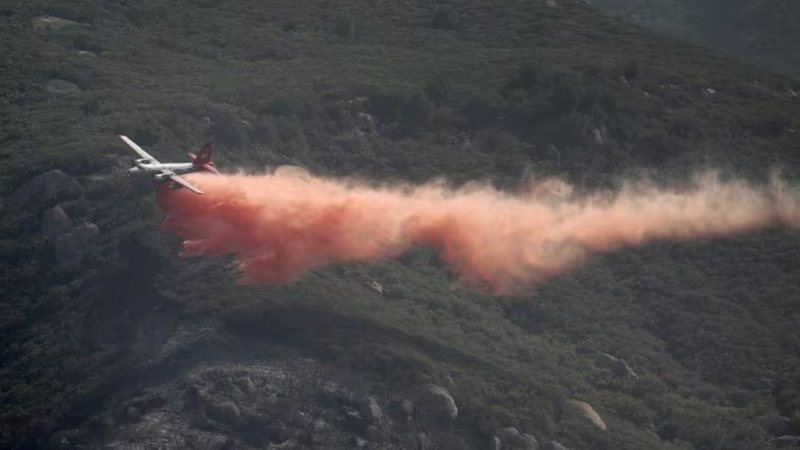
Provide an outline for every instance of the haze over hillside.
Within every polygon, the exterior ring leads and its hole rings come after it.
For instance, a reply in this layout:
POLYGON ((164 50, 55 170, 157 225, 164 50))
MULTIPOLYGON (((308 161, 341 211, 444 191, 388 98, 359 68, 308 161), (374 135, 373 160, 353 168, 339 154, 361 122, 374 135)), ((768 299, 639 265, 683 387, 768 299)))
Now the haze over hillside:
POLYGON ((618 16, 659 32, 708 47, 796 78, 800 78, 800 3, 792 0, 705 0, 701 1, 683 0, 586 0, 587 2, 618 16))
MULTIPOLYGON (((716 171, 721 180, 757 187, 768 208, 755 208, 758 225, 778 224, 771 206, 781 188, 794 189, 800 179, 800 84, 797 80, 644 31, 576 0, 468 0, 456 3, 295 0, 135 0, 5 0, 0 7, 0 341, 0 448, 281 448, 731 450, 790 448, 800 439, 800 244, 797 232, 778 225, 684 243, 658 241, 612 254, 556 254, 575 264, 510 297, 459 285, 460 265, 451 270, 441 233, 421 234, 424 245, 374 258, 339 260, 323 252, 322 264, 303 264, 280 284, 241 285, 241 262, 254 260, 237 238, 266 243, 255 264, 280 247, 240 221, 237 209, 195 198, 189 207, 224 209, 234 227, 199 215, 199 229, 233 238, 195 258, 181 258, 184 240, 162 225, 171 205, 158 204, 151 181, 127 178, 133 154, 115 135, 125 134, 164 161, 180 161, 211 139, 215 144, 214 160, 222 171, 268 173, 277 166, 299 166, 314 176, 372 186, 400 186, 399 197, 422 182, 475 194, 477 182, 503 199, 543 184, 550 194, 581 199, 603 191, 606 203, 631 180, 680 196, 690 191, 695 174, 716 171), (772 183, 777 168, 785 185, 772 183)), ((702 201, 700 224, 714 228, 713 213, 737 218, 737 208, 702 201)), ((569 250, 594 236, 572 227, 560 247, 542 244, 542 254, 569 250)), ((332 245, 329 230, 349 227, 329 214, 310 245, 332 245)), ((490 219, 507 217, 510 202, 481 202, 490 219)), ((365 220, 351 241, 367 245, 376 225, 365 220)), ((255 216, 269 221, 268 189, 261 190, 255 216)), ((678 236, 687 231, 655 219, 649 222, 678 236)), ((292 217, 305 224, 313 208, 299 207, 292 217)), ((502 249, 531 265, 511 240, 502 249)), ((464 239, 480 250, 495 250, 496 243, 464 239)), ((642 213, 637 204, 622 208, 626 214, 642 213)), ((298 242, 291 226, 283 242, 298 242)), ((607 251, 602 240, 591 250, 607 251)))

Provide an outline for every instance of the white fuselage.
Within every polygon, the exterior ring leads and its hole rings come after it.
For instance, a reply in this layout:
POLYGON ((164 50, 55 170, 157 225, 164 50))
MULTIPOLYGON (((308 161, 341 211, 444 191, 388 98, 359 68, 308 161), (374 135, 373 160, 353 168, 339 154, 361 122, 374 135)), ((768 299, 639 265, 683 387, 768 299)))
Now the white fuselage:
POLYGON ((196 170, 192 163, 156 163, 137 160, 136 162, 136 166, 129 169, 128 172, 133 175, 154 175, 154 180, 159 181, 164 181, 169 178, 158 176, 159 175, 168 172, 178 175, 195 172, 196 170))

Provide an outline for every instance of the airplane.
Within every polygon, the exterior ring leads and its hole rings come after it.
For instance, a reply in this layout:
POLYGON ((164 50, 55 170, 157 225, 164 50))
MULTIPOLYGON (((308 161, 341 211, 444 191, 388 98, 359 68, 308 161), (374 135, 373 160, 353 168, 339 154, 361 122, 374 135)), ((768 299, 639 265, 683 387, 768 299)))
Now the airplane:
POLYGON ((172 183, 170 187, 177 188, 183 187, 197 194, 204 193, 179 175, 202 171, 219 174, 211 159, 213 147, 212 143, 206 143, 198 154, 187 153, 192 162, 182 163, 161 163, 125 135, 118 136, 141 157, 132 161, 136 166, 129 169, 128 173, 132 175, 152 174, 154 183, 163 183, 168 182, 172 183))

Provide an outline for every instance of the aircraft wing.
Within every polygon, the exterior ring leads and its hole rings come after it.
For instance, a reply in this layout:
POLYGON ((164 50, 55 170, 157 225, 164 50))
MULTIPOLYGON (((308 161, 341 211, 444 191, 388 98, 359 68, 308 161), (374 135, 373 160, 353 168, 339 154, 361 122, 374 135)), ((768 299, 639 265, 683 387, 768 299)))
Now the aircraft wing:
POLYGON ((198 194, 203 194, 203 191, 202 191, 184 179, 177 175, 173 174, 170 176, 170 180, 173 181, 191 191, 198 194))
POLYGON ((154 162, 159 162, 134 142, 126 136, 120 135, 119 137, 130 147, 142 158, 148 159, 154 162))

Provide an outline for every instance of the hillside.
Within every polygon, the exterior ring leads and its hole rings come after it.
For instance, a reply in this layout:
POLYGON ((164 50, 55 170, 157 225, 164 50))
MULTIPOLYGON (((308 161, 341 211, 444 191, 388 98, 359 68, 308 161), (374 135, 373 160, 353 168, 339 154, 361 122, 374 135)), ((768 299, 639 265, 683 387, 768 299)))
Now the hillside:
POLYGON ((291 163, 318 174, 373 180, 420 182, 443 176, 457 185, 477 180, 512 190, 528 177, 561 176, 581 189, 614 188, 623 177, 648 176, 657 183, 678 184, 705 168, 760 181, 776 168, 796 182, 800 163, 800 82, 648 33, 598 12, 581 1, 352 2, 223 0, 130 1, 9 0, 0 5, 0 124, 0 289, 0 448, 95 448, 103 446, 161 448, 494 448, 609 449, 765 449, 792 445, 800 431, 800 238, 784 230, 680 244, 660 243, 602 258, 516 297, 500 297, 453 285, 455 278, 430 249, 420 248, 393 261, 323 268, 285 286, 241 286, 228 258, 179 258, 180 241, 162 232, 151 186, 133 183, 124 175, 131 156, 115 135, 125 133, 154 153, 172 161, 213 139, 219 168, 258 171, 291 163))
POLYGON ((800 78, 800 26, 800 3, 782 0, 771 0, 749 1, 745 0, 707 1, 702 2, 679 0, 587 0, 588 3, 643 26, 680 39, 702 45, 794 78, 800 78))

